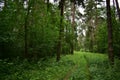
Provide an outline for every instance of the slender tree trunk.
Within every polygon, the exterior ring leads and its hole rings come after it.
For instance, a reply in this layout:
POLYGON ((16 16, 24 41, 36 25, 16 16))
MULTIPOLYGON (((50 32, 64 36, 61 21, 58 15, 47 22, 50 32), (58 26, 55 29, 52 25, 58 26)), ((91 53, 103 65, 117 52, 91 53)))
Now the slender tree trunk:
POLYGON ((120 10, 118 0, 115 0, 116 4, 117 11, 119 19, 120 22, 120 10))
POLYGON ((112 26, 112 22, 111 11, 110 4, 110 0, 106 0, 106 4, 107 12, 107 21, 108 35, 108 55, 110 63, 112 66, 114 64, 114 60, 113 47, 113 35, 112 26))
POLYGON ((60 17, 61 15, 60 21, 59 34, 58 46, 57 51, 57 56, 56 61, 59 61, 60 59, 60 55, 62 52, 62 40, 64 29, 63 25, 63 21, 64 13, 63 15, 64 11, 64 0, 61 0, 59 4, 60 12, 60 17))
POLYGON ((25 32, 24 30, 25 34, 24 32, 25 35, 24 36, 25 45, 24 46, 25 50, 24 57, 26 57, 27 59, 28 55, 28 26, 27 28, 28 24, 28 16, 29 18, 31 4, 29 0, 28 5, 28 6, 25 19, 24 28, 25 32))
POLYGON ((71 54, 75 53, 74 52, 74 43, 75 33, 74 35, 75 27, 75 0, 72 2, 72 26, 71 24, 72 28, 72 37, 71 50, 71 54))
MULTIPOLYGON (((96 4, 95 7, 95 13, 96 11, 95 18, 95 28, 93 30, 93 46, 97 44, 95 39, 96 35, 96 31, 98 27, 98 7, 97 6, 98 2, 96 0, 95 3, 96 4)), ((94 49, 93 50, 95 53, 94 49)))

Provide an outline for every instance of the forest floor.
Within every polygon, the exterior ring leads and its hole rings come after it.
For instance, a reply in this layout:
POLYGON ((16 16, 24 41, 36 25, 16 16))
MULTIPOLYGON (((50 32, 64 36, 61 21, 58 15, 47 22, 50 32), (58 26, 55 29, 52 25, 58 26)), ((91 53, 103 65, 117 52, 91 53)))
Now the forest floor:
POLYGON ((18 58, 12 61, 6 60, 8 59, 2 60, 0 60, 0 80, 119 80, 120 78, 120 72, 119 65, 120 67, 120 62, 119 60, 115 60, 115 64, 113 68, 109 66, 107 56, 108 55, 95 53, 83 52, 75 52, 75 54, 73 55, 63 55, 61 56, 61 60, 58 62, 56 62, 55 57, 47 59, 47 60, 40 59, 39 61, 34 61, 22 60, 18 58))

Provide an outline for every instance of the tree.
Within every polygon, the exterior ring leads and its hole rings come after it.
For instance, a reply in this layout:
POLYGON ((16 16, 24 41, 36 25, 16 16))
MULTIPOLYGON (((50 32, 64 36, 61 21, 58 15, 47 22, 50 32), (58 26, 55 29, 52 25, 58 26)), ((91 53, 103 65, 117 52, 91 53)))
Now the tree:
POLYGON ((94 39, 95 29, 97 25, 96 22, 97 22, 96 18, 97 20, 97 13, 95 13, 97 10, 97 5, 94 0, 88 0, 86 4, 85 14, 86 18, 86 25, 87 29, 86 34, 86 45, 85 43, 87 50, 88 50, 92 52, 93 52, 94 41, 96 41, 94 39))
POLYGON ((76 11, 75 6, 75 0, 73 0, 72 5, 72 26, 71 24, 72 28, 72 36, 71 49, 71 54, 75 53, 74 52, 74 41, 75 33, 74 35, 75 27, 75 9, 76 11))
POLYGON ((99 26, 99 22, 100 24, 102 17, 105 15, 103 15, 105 10, 104 9, 104 8, 101 3, 104 1, 102 0, 94 0, 96 1, 92 0, 88 0, 86 3, 85 12, 85 17, 86 31, 86 37, 85 41, 86 49, 87 51, 96 52, 97 47, 97 43, 95 37, 96 39, 97 34, 96 36, 97 29, 99 26), (99 7, 96 6, 100 5, 99 6, 99 7))
POLYGON ((111 13, 110 0, 106 0, 106 4, 107 14, 107 21, 108 35, 108 55, 110 63, 112 66, 114 64, 114 60, 113 47, 113 34, 112 29, 113 31, 112 26, 112 20, 111 13))
MULTIPOLYGON (((28 20, 31 8, 32 2, 32 0, 29 0, 27 5, 28 5, 26 12, 25 23, 24 24, 24 28, 25 32, 24 30, 25 34, 24 39, 25 43, 25 47, 24 45, 25 49, 25 57, 28 57, 28 27, 29 23, 28 20)), ((27 1, 26 0, 26 2, 27 2, 27 1)))
POLYGON ((73 54, 76 46, 78 45, 74 45, 77 43, 77 33, 76 26, 77 28, 75 20, 76 18, 76 12, 77 14, 76 8, 77 4, 78 6, 82 5, 84 8, 84 0, 71 0, 71 6, 72 4, 71 9, 72 7, 71 11, 72 15, 71 13, 72 19, 71 23, 72 21, 71 25, 72 29, 72 36, 71 34, 72 38, 71 43, 70 42, 71 48, 71 54, 73 54))
POLYGON ((64 29, 63 23, 64 11, 64 6, 65 0, 61 0, 59 3, 60 14, 61 18, 60 16, 60 21, 59 34, 58 45, 57 49, 58 53, 57 51, 57 56, 56 61, 59 61, 60 59, 60 55, 62 51, 62 41, 64 29))

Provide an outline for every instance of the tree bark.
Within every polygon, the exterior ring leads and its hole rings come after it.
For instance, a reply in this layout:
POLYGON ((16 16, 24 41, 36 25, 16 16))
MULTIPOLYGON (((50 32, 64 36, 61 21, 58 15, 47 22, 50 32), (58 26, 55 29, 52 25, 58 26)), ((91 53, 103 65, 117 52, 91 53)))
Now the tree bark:
POLYGON ((112 22, 111 11, 110 4, 110 0, 106 0, 106 4, 107 12, 107 21, 108 35, 108 55, 110 64, 113 65, 114 64, 114 60, 113 47, 113 35, 112 26, 112 22))
POLYGON ((59 34, 58 46, 57 51, 57 56, 56 61, 59 61, 60 59, 60 55, 62 52, 62 40, 64 29, 63 24, 64 10, 64 0, 61 0, 59 4, 60 12, 60 17, 61 15, 60 21, 59 34))
POLYGON ((74 35, 75 27, 75 0, 72 2, 72 26, 71 24, 72 28, 72 37, 71 50, 71 54, 74 54, 74 41, 75 33, 74 35))
POLYGON ((29 0, 28 5, 28 6, 25 19, 24 28, 24 33, 25 31, 24 36, 24 42, 25 40, 24 44, 25 42, 24 49, 25 47, 24 57, 27 58, 28 56, 28 26, 27 28, 28 23, 28 19, 30 12, 31 2, 29 0))
POLYGON ((116 4, 117 11, 119 19, 120 22, 120 10, 118 0, 115 0, 116 4))

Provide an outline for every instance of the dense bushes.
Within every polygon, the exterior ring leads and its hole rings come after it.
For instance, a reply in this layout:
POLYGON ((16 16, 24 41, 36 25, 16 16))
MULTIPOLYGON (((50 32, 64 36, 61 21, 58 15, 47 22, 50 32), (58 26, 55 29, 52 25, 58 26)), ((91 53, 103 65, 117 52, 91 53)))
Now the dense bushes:
MULTIPOLYGON (((108 43, 107 34, 107 30, 106 23, 102 23, 102 24, 98 26, 95 39, 96 39, 96 45, 93 46, 96 46, 94 50, 94 52, 107 53, 107 48, 108 44, 106 43, 108 43)), ((120 48, 120 44, 119 46, 120 42, 120 34, 119 36, 120 32, 119 29, 120 31, 120 26, 119 28, 120 24, 118 21, 114 20, 113 23, 113 50, 115 55, 119 57, 120 53, 119 54, 120 50, 119 52, 120 48)))
MULTIPOLYGON (((4 2, 6 3, 0 12, 0 50, 0 58, 15 57, 17 56, 24 57, 25 49, 25 34, 27 35, 26 39, 28 52, 28 57, 39 57, 52 56, 56 54, 59 31, 60 23, 60 17, 59 13, 60 13, 56 5, 53 5, 49 3, 49 11, 47 11, 47 4, 43 0, 38 1, 40 0, 33 1, 35 0, 30 0, 29 2, 19 1, 10 1, 12 0, 4 2), (28 11, 28 9, 25 4, 25 3, 29 5, 30 6, 30 10, 28 11), (25 26, 27 27, 25 31, 25 26), (29 14, 27 13, 29 12, 29 14)), ((63 53, 68 53, 69 49, 70 43, 63 40, 64 43, 62 44, 63 48, 63 53)), ((65 25, 63 24, 63 25, 69 28, 70 26, 69 22, 64 19, 65 25)), ((67 38, 69 42, 71 36, 68 34, 69 35, 67 38)), ((66 36, 67 36, 67 34, 63 35, 66 36)), ((70 27, 69 31, 71 29, 70 27)))

